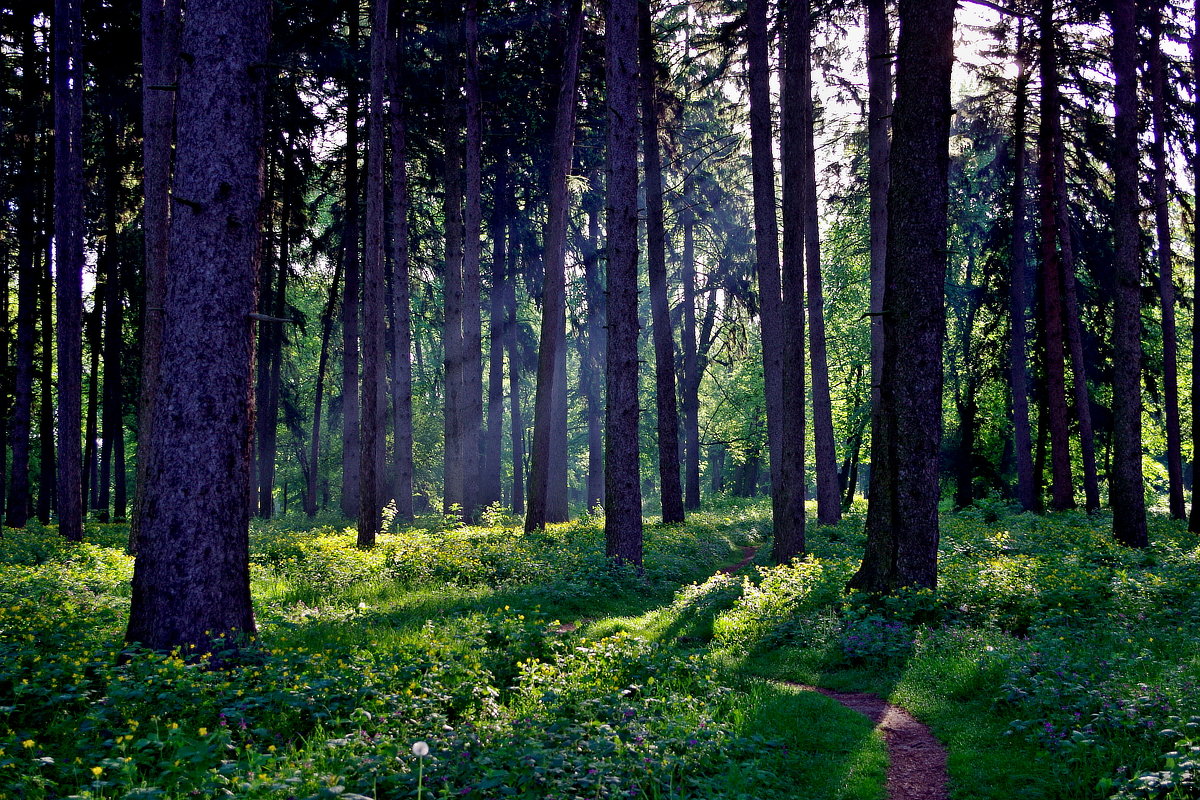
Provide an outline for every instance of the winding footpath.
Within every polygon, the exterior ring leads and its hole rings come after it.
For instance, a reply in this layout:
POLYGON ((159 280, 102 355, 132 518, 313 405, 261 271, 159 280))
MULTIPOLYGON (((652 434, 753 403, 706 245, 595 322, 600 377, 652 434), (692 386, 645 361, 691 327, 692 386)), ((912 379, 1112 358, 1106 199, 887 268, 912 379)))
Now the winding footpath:
MULTIPOLYGON (((906 710, 870 693, 841 692, 819 687, 784 681, 789 685, 822 694, 869 718, 883 734, 888 758, 886 789, 886 800, 948 800, 946 764, 946 750, 925 725, 906 710)), ((720 572, 733 573, 745 567, 754 559, 757 548, 744 547, 742 560, 737 564, 722 568, 720 572)))

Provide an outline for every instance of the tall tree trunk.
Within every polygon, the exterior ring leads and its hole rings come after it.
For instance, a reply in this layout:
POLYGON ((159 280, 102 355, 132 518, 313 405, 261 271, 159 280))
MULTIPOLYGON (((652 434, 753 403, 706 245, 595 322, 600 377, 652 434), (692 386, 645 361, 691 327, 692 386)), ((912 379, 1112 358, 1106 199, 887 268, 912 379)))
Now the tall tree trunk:
POLYGON ((941 412, 943 382, 942 341, 945 327, 944 286, 946 265, 950 103, 950 82, 953 58, 954 0, 901 0, 890 190, 888 200, 888 243, 883 317, 885 346, 879 409, 872 434, 872 459, 866 545, 863 562, 850 585, 869 592, 889 591, 905 586, 935 587, 937 576, 939 465, 942 427, 941 412))
POLYGON ((1014 435, 1014 452, 1017 472, 1016 499, 1024 510, 1033 510, 1035 503, 1030 417, 1027 342, 1027 311, 1029 304, 1028 273, 1028 253, 1026 241, 1026 124, 1029 78, 1026 70, 1024 23, 1022 18, 1018 24, 1017 53, 1018 72, 1016 81, 1012 149, 1012 270, 1010 278, 1009 304, 1010 310, 1009 378, 1012 400, 1014 435))
POLYGON ((1039 212, 1041 219, 1041 276, 1043 307, 1042 321, 1046 363, 1047 419, 1050 444, 1052 510, 1064 510, 1075 505, 1070 453, 1065 368, 1065 329, 1062 280, 1064 275, 1058 250, 1061 228, 1065 221, 1059 219, 1056 192, 1055 152, 1060 131, 1060 108, 1056 46, 1054 39, 1053 0, 1042 0, 1040 24, 1040 70, 1042 85, 1039 138, 1039 177, 1040 181, 1039 212))
POLYGON ((1151 154, 1153 165, 1153 192, 1157 238, 1158 292, 1160 298, 1163 350, 1163 388, 1167 451, 1169 512, 1173 519, 1184 519, 1186 514, 1183 481, 1178 368, 1178 345, 1176 325, 1168 183, 1166 112, 1166 72, 1162 50, 1164 3, 1160 0, 1152 10, 1150 34, 1151 108, 1153 127, 1151 154))
POLYGON ((87 333, 89 349, 88 409, 85 425, 84 455, 81 494, 88 508, 96 509, 98 505, 98 490, 99 480, 96 441, 98 437, 98 417, 100 401, 100 356, 103 345, 102 332, 103 297, 104 292, 99 281, 93 292, 93 309, 87 320, 87 333))
MULTIPOLYGON (((1192 489, 1193 499, 1188 528, 1192 533, 1200 533, 1200 466, 1200 313, 1194 313, 1192 328, 1192 367, 1191 371, 1192 435, 1192 489)), ((1193 82, 1193 140, 1194 148, 1191 161, 1195 203, 1192 208, 1200 209, 1200 0, 1196 0, 1193 18, 1193 30, 1190 41, 1193 82)), ((1200 286, 1200 214, 1193 217, 1193 286, 1200 286)))
POLYGON ((974 242, 968 240, 966 248, 966 272, 963 285, 967 295, 960 333, 960 364, 956 392, 956 408, 959 419, 959 449, 956 468, 955 506, 959 508, 969 507, 974 501, 974 466, 975 448, 978 435, 978 403, 979 371, 975 363, 977 356, 972 350, 972 341, 976 315, 980 304, 980 289, 974 285, 975 271, 975 257, 974 242))
POLYGON ((501 501, 501 467, 503 446, 505 310, 506 282, 508 207, 507 149, 502 148, 497 152, 493 212, 490 226, 493 243, 491 292, 489 298, 489 364, 487 402, 487 421, 481 466, 479 505, 484 508, 501 501))
POLYGON ((122 298, 121 260, 116 250, 117 230, 117 199, 118 181, 115 122, 109 118, 104 123, 105 172, 104 181, 104 202, 105 244, 103 256, 105 325, 104 336, 104 404, 102 434, 106 456, 102 462, 100 485, 100 521, 108 521, 111 478, 123 475, 123 465, 115 461, 116 441, 124 438, 121 353, 123 340, 122 327, 122 298))
POLYGON ((181 23, 180 0, 142 0, 143 110, 143 216, 145 260, 140 394, 138 412, 138 449, 135 479, 135 498, 129 538, 129 551, 136 552, 141 520, 141 505, 150 450, 156 438, 152 431, 154 411, 151 405, 156 394, 145 387, 157 386, 160 355, 170 213, 170 192, 176 80, 181 23))
POLYGON ((465 519, 474 519, 479 509, 479 480, 483 418, 482 397, 482 351, 481 278, 480 274, 482 219, 481 199, 482 183, 482 101, 480 92, 478 38, 478 0, 467 0, 465 20, 466 79, 465 84, 466 112, 465 189, 465 236, 462 267, 463 275, 462 327, 463 333, 463 400, 461 408, 461 425, 463 473, 463 515, 465 519))
POLYGON ((36 66, 37 56, 34 38, 34 20, 30 19, 22 31, 21 127, 19 179, 17 187, 17 270, 18 288, 15 353, 14 398, 11 422, 12 465, 5 509, 5 526, 23 528, 28 518, 30 504, 29 459, 33 397, 34 357, 39 288, 41 281, 36 258, 37 241, 35 225, 37 151, 38 111, 42 89, 36 66))
POLYGON ((695 200, 695 183, 690 178, 685 178, 681 214, 683 237, 681 273, 683 288, 683 320, 681 338, 683 353, 683 382, 681 402, 684 446, 684 504, 686 509, 694 510, 699 508, 701 503, 700 480, 699 408, 700 373, 698 366, 696 319, 695 215, 691 205, 695 200))
POLYGON ((569 199, 567 181, 573 156, 577 94, 576 89, 583 12, 581 0, 573 0, 570 12, 570 28, 563 65, 557 105, 550 168, 549 207, 545 238, 545 271, 534 418, 534 428, 525 525, 525 531, 540 530, 548 522, 561 522, 561 507, 551 514, 551 484, 562 479, 554 468, 552 450, 566 447, 565 437, 557 440, 555 430, 558 415, 555 402, 560 380, 565 390, 565 291, 566 240, 569 199))
POLYGON ((270 4, 265 0, 189 0, 181 49, 192 56, 179 69, 175 215, 171 227, 159 381, 151 462, 148 467, 138 557, 135 564, 127 639, 159 650, 194 645, 203 653, 214 637, 255 632, 248 564, 249 493, 229 488, 249 486, 254 407, 253 393, 254 327, 250 315, 256 308, 262 196, 263 113, 270 4))
MULTIPOLYGON (((815 144, 815 112, 812 94, 812 23, 811 2, 803 0, 799 21, 797 66, 799 82, 800 124, 799 137, 803 160, 801 178, 803 197, 803 218, 813 406, 813 428, 818 508, 818 522, 827 525, 837 524, 841 516, 837 479, 837 468, 824 315, 824 305, 821 267, 815 144)), ((801 296, 798 289, 795 296, 798 301, 801 296)))
POLYGON ((318 505, 317 498, 320 458, 321 425, 326 375, 328 367, 330 341, 332 337, 333 323, 341 279, 341 270, 345 259, 338 259, 335 264, 335 270, 321 318, 321 342, 318 360, 309 456, 310 466, 304 501, 305 514, 311 518, 316 515, 318 505))
POLYGON ((514 514, 523 514, 525 503, 525 459, 524 438, 525 432, 520 399, 520 375, 521 361, 519 355, 516 292, 516 266, 521 246, 520 240, 514 235, 509 251, 509 279, 506 284, 505 299, 505 314, 506 318, 505 345, 507 351, 510 406, 510 423, 513 483, 512 494, 512 507, 514 514))
POLYGON ((465 341, 463 337, 464 173, 463 117, 464 109, 461 99, 463 34, 461 0, 443 6, 443 98, 445 120, 444 163, 444 209, 445 243, 443 352, 444 356, 444 468, 443 513, 449 513, 456 505, 460 510, 465 507, 464 439, 462 415, 465 341))
POLYGON ((54 23, 55 190, 54 195, 56 318, 58 404, 57 411, 57 508, 60 534, 69 541, 81 541, 83 536, 82 473, 80 437, 82 407, 82 284, 84 224, 83 211, 84 178, 83 173, 83 60, 82 0, 55 0, 54 23))
POLYGON ((360 0, 348 0, 346 11, 349 29, 350 67, 347 75, 346 148, 343 246, 344 291, 341 309, 343 338, 342 389, 342 514, 348 518, 358 517, 361 483, 360 474, 360 430, 359 375, 360 365, 359 316, 362 302, 359 238, 360 193, 359 154, 359 78, 356 67, 360 35, 360 0))
POLYGON ((369 90, 365 257, 363 288, 362 409, 360 448, 360 502, 357 521, 357 546, 363 549, 373 547, 381 526, 382 499, 380 493, 384 464, 384 409, 380 402, 383 393, 385 354, 384 297, 385 291, 385 136, 384 99, 389 0, 373 0, 370 42, 370 86, 369 90))
POLYGON ((604 505, 604 453, 602 383, 604 371, 605 325, 605 298, 600 268, 601 250, 600 226, 602 197, 599 193, 599 176, 594 174, 591 183, 596 192, 595 201, 587 206, 587 242, 584 260, 584 277, 587 305, 585 328, 586 353, 582 356, 581 377, 583 381, 586 407, 588 439, 588 465, 586 506, 589 511, 604 505))
MULTIPOLYGON (((39 428, 38 432, 40 456, 39 487, 36 509, 37 517, 43 525, 48 524, 57 496, 56 459, 55 450, 54 365, 54 294, 51 261, 51 232, 48 228, 42 235, 40 279, 41 313, 41 341, 39 371, 39 428)), ((43 218, 48 223, 53 214, 50 210, 52 200, 48 200, 43 218)))
POLYGON ((1141 370, 1142 356, 1140 308, 1139 230, 1137 61, 1136 0, 1114 0, 1110 13, 1113 29, 1112 57, 1115 80, 1115 136, 1112 157, 1114 180, 1114 268, 1116 279, 1113 337, 1114 354, 1113 401, 1113 463, 1110 481, 1110 503, 1113 513, 1113 527, 1115 539, 1126 546, 1144 547, 1148 542, 1142 463, 1141 418, 1141 370))
POLYGON ((259 516, 267 520, 273 515, 274 503, 275 467, 278 437, 277 431, 281 389, 282 350, 284 333, 279 320, 284 318, 290 258, 291 206, 290 186, 287 178, 289 167, 285 164, 283 168, 276 277, 263 288, 266 294, 265 313, 275 319, 260 323, 260 346, 259 361, 264 367, 256 416, 259 449, 258 462, 259 479, 257 504, 259 516))
POLYGON ((679 416, 677 407, 674 344, 668 299, 666 267, 666 239, 662 171, 658 124, 660 105, 657 95, 657 70, 650 0, 639 0, 639 44, 642 139, 647 218, 647 258, 651 311, 652 337, 655 355, 656 403, 658 458, 663 523, 669 524, 684 521, 684 508, 679 459, 679 416))
POLYGON ((411 296, 409 272, 409 215, 410 201, 407 162, 407 130, 405 94, 408 82, 404 56, 407 28, 402 6, 397 11, 397 30, 390 49, 390 95, 389 122, 392 153, 392 271, 393 405, 394 430, 393 434, 394 492, 398 520, 409 521, 414 517, 413 501, 411 318, 411 296))
POLYGON ((891 42, 887 0, 867 0, 868 151, 869 159, 870 228, 871 322, 871 364, 872 408, 878 408, 883 354, 883 299, 885 276, 888 220, 887 203, 890 179, 889 156, 893 98, 891 42))
POLYGON ((637 176, 637 83, 638 73, 637 0, 609 0, 605 8, 605 72, 607 115, 606 149, 607 171, 606 250, 607 256, 606 447, 605 472, 605 536, 607 557, 641 568, 642 561, 642 524, 638 429, 638 330, 637 285, 638 242, 637 176))
MULTIPOLYGON (((756 267, 759 292, 761 334, 774 533, 773 556, 777 563, 785 563, 804 551, 803 458, 803 377, 799 371, 785 376, 785 366, 799 369, 803 361, 802 338, 795 339, 796 325, 785 331, 782 315, 783 294, 780 272, 778 223, 776 215, 769 84, 767 0, 751 0, 747 7, 747 41, 756 267)), ((798 227, 799 240, 788 237, 789 270, 802 263, 803 233, 798 227)), ((803 164, 803 148, 785 156, 784 163, 803 164)), ((802 293, 802 277, 797 285, 788 284, 789 297, 794 303, 802 293)), ((803 202, 800 185, 784 193, 803 202)), ((788 137, 794 129, 794 122, 783 126, 788 137)), ((802 220, 796 209, 790 216, 792 220, 802 220)), ((793 71, 785 69, 785 79, 793 71)), ((786 104, 797 110, 794 102, 786 104)))

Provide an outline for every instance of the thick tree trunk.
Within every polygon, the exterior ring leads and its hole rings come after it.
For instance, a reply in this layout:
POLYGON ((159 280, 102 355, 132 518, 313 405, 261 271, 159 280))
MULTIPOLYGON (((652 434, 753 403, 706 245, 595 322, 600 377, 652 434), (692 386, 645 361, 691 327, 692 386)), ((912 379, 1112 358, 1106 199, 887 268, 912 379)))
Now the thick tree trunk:
POLYGON ((1114 352, 1113 401, 1113 463, 1110 481, 1110 503, 1113 513, 1113 527, 1115 539, 1126 546, 1142 547, 1148 544, 1142 463, 1141 418, 1141 369, 1142 357, 1140 303, 1138 166, 1139 162, 1138 132, 1136 0, 1115 0, 1110 13, 1113 29, 1112 61, 1115 80, 1115 137, 1112 158, 1114 181, 1114 268, 1116 279, 1113 337, 1114 352))
POLYGON ((945 322, 944 287, 946 265, 950 103, 950 81, 953 58, 954 0, 901 0, 890 190, 888 200, 888 242, 884 304, 885 347, 879 409, 872 434, 872 452, 866 551, 862 564, 850 585, 869 592, 889 591, 905 586, 935 587, 937 576, 939 465, 942 427, 941 412, 943 382, 942 343, 945 322))
POLYGON ((638 337, 637 278, 638 249, 637 168, 637 83, 638 73, 637 0, 609 0, 605 8, 605 68, 607 119, 606 145, 607 163, 607 298, 605 514, 606 556, 640 568, 642 563, 642 524, 638 429, 638 337))
POLYGON ((344 292, 341 309, 343 338, 342 389, 342 484, 341 511, 346 518, 355 518, 359 510, 361 481, 360 476, 360 423, 359 373, 360 367, 359 316, 362 302, 359 239, 360 178, 359 173, 359 77, 355 68, 360 36, 360 0, 348 0, 346 11, 349 29, 349 47, 352 54, 347 80, 345 188, 343 238, 344 278, 344 292))
POLYGON ((37 55, 33 32, 35 23, 31 19, 22 31, 22 58, 20 159, 16 218, 17 236, 17 272, 18 288, 15 353, 14 390, 11 425, 12 464, 5 511, 5 526, 17 528, 24 527, 28 519, 30 503, 29 462, 33 397, 34 357, 39 288, 41 281, 36 258, 37 240, 35 228, 36 185, 36 143, 41 86, 36 67, 37 55))
POLYGON ((461 510, 465 505, 464 443, 462 422, 464 358, 463 317, 464 193, 465 189, 463 129, 464 125, 464 107, 461 100, 463 35, 461 0, 443 6, 443 97, 445 126, 444 135, 444 241, 445 245, 443 346, 444 364, 444 465, 443 512, 448 513, 456 506, 461 510))
MULTIPOLYGON (((1193 499, 1188 528, 1192 533, 1200 533, 1200 474, 1200 313, 1194 313, 1192 327, 1192 364, 1191 375, 1192 433, 1192 489, 1193 499)), ((1193 18, 1193 30, 1190 42, 1193 82, 1193 139, 1194 147, 1191 164, 1194 187, 1194 208, 1200 208, 1200 0, 1196 0, 1193 18)), ((1200 286, 1200 215, 1193 217, 1193 286, 1200 286)))
POLYGON ((141 379, 138 414, 138 451, 136 467, 134 511, 130 526, 129 549, 135 553, 142 516, 140 512, 145 480, 145 472, 155 437, 152 430, 154 411, 151 405, 156 393, 145 388, 157 385, 165 288, 170 210, 170 193, 175 94, 172 88, 176 81, 181 20, 179 0, 142 0, 143 110, 143 223, 145 240, 144 293, 142 328, 141 379))
POLYGON ((263 112, 270 5, 266 0, 189 0, 181 50, 191 55, 179 69, 175 214, 171 227, 159 383, 151 463, 148 468, 127 638, 158 650, 194 645, 204 653, 214 637, 255 632, 248 571, 249 494, 229 489, 249 485, 254 408, 252 381, 254 326, 249 314, 256 309, 262 194, 263 112))
POLYGON ((871 362, 872 408, 878 408, 883 352, 883 297, 885 278, 887 235, 887 201, 890 179, 889 156, 893 98, 891 42, 887 0, 867 0, 868 151, 869 157, 871 301, 871 362))
POLYGON ((1163 395, 1166 432, 1169 512, 1173 519, 1184 519, 1186 514, 1183 482, 1181 429, 1179 401, 1178 355, 1168 182, 1166 112, 1166 76, 1162 48, 1164 3, 1160 2, 1152 11, 1150 32, 1151 108, 1153 127, 1151 154, 1153 166, 1153 197, 1157 238, 1158 293, 1160 298, 1163 350, 1163 395))
POLYGON ((57 377, 58 398, 57 417, 57 509, 60 534, 69 541, 81 541, 83 536, 82 474, 80 432, 82 409, 82 274, 84 257, 83 95, 84 72, 83 53, 82 0, 54 0, 54 23, 55 188, 54 195, 57 377))
MULTIPOLYGON (((810 66, 805 61, 811 56, 806 38, 811 35, 811 10, 809 0, 789 0, 782 6, 783 38, 781 125, 783 228, 783 257, 781 267, 781 304, 777 329, 782 349, 782 399, 778 429, 780 434, 778 480, 772 476, 772 497, 780 512, 776 515, 788 521, 783 526, 777 522, 772 556, 779 563, 785 563, 805 552, 805 414, 804 336, 805 248, 809 246, 810 202, 815 202, 815 191, 810 192, 808 169, 811 132, 810 66), (791 324, 785 324, 782 318, 784 307, 796 310, 791 324)), ((763 308, 763 350, 768 350, 765 302, 763 308)), ((772 250, 775 246, 773 236, 767 241, 772 250)), ((768 431, 771 425, 768 405, 768 431)))
MULTIPOLYGON (((802 339, 785 338, 780 270, 778 222, 776 216, 769 82, 767 0, 750 0, 747 7, 747 66, 749 86, 756 267, 759 294, 760 318, 774 533, 773 556, 777 563, 785 563, 804 550, 804 537, 802 417, 804 405, 801 374, 796 372, 790 385, 785 385, 784 364, 799 369, 803 359, 802 339), (785 445, 797 447, 799 460, 790 446, 785 453, 785 445), (800 408, 800 419, 795 416, 795 408, 800 408)), ((794 154, 798 164, 802 162, 803 150, 794 154)), ((803 248, 802 232, 797 247, 803 248)), ((796 299, 789 285, 789 297, 796 299)))
POLYGON ((1027 311, 1029 304, 1028 273, 1028 253, 1026 241, 1026 123, 1029 79, 1026 70, 1024 24, 1023 18, 1018 26, 1017 53, 1018 74, 1016 81, 1012 149, 1012 267, 1009 296, 1010 324, 1009 355, 1009 378, 1012 400, 1014 434, 1013 438, 1017 477, 1015 495, 1023 510, 1033 510, 1035 503, 1034 482, 1029 404, 1029 388, 1027 342, 1027 311))
POLYGON ((563 521, 560 507, 552 510, 551 484, 562 482, 563 475, 553 468, 553 450, 566 449, 565 430, 556 431, 558 419, 566 410, 556 408, 557 395, 565 391, 565 292, 566 240, 569 199, 567 180, 571 166, 574 145, 578 65, 583 12, 581 1, 573 0, 570 19, 570 31, 565 54, 557 104, 550 168, 549 207, 545 239, 544 280, 532 451, 525 525, 525 531, 542 529, 546 523, 563 521))
MULTIPOLYGON (((800 27, 798 63, 800 85, 800 143, 803 150, 803 167, 802 178, 807 304, 812 384, 813 428, 818 509, 818 522, 827 525, 837 524, 841 516, 837 479, 837 468, 824 315, 824 305, 821 267, 815 144, 815 117, 812 93, 812 22, 811 3, 803 0, 800 27)), ((796 299, 801 299, 797 290, 796 299)))
POLYGON ((481 177, 482 173, 482 100, 480 94, 478 40, 478 0, 467 0, 465 19, 466 71, 465 94, 466 98, 465 203, 465 236, 462 267, 463 277, 462 327, 463 333, 463 387, 460 434, 462 443, 463 489, 463 515, 465 519, 474 519, 479 509, 479 479, 483 417, 482 396, 482 338, 480 265, 482 241, 481 177))
POLYGON ((387 34, 390 0, 373 0, 370 42, 370 82, 369 95, 365 250, 363 290, 362 373, 361 377, 360 500, 357 522, 357 546, 363 549, 373 547, 381 526, 382 499, 381 494, 385 449, 384 408, 380 402, 383 396, 385 357, 384 295, 385 291, 385 135, 384 102, 387 34))
POLYGON ((393 419, 393 489, 398 521, 410 521, 414 515, 413 500, 411 318, 409 227, 410 196, 407 163, 407 131, 405 94, 408 80, 404 70, 407 27, 402 6, 397 12, 397 28, 389 53, 390 96, 389 119, 392 156, 391 194, 393 215, 391 228, 392 268, 391 274, 393 361, 392 389, 393 419))
POLYGON ((666 239, 662 171, 658 125, 660 106, 657 95, 656 75, 658 67, 655 51, 650 0, 639 0, 639 37, 640 83, 643 158, 647 216, 647 257, 651 313, 652 337, 655 355, 655 387, 659 476, 663 522, 669 524, 684 521, 684 508, 679 459, 679 418, 676 393, 675 352, 668 299, 666 267, 666 239))
POLYGON ((1056 197, 1055 153, 1060 126, 1060 109, 1057 59, 1053 25, 1053 0, 1042 0, 1040 27, 1040 70, 1042 86, 1039 139, 1039 176, 1040 182, 1039 211, 1041 219, 1041 264, 1040 269, 1043 305, 1042 322, 1046 362, 1045 366, 1047 401, 1046 413, 1050 444, 1051 480, 1051 510, 1064 510, 1075 505, 1070 453, 1065 368, 1065 327, 1063 301, 1063 271, 1057 246, 1064 220, 1059 219, 1056 197))
MULTIPOLYGON (((604 505, 604 451, 602 382, 604 373, 605 323, 605 301, 602 277, 600 273, 601 246, 600 227, 602 197, 597 192, 596 201, 587 207, 588 234, 584 262, 584 277, 587 305, 587 315, 585 319, 585 352, 582 356, 581 376, 586 407, 588 439, 588 467, 586 497, 586 506, 589 511, 604 505)), ((591 184, 598 192, 599 176, 595 175, 591 184)))

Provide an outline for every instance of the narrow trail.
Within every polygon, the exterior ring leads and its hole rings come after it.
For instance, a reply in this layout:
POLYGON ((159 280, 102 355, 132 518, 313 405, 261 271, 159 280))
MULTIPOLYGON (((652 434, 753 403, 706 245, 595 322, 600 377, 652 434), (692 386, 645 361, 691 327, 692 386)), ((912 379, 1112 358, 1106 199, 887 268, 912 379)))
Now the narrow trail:
MULTIPOLYGON (((946 764, 946 750, 926 726, 901 707, 889 703, 875 695, 867 693, 843 692, 787 681, 782 682, 789 685, 822 694, 869 718, 883 734, 888 756, 886 787, 886 800, 948 800, 946 764)), ((742 560, 737 564, 721 568, 719 572, 730 574, 742 569, 752 561, 757 551, 756 547, 744 547, 742 560)))

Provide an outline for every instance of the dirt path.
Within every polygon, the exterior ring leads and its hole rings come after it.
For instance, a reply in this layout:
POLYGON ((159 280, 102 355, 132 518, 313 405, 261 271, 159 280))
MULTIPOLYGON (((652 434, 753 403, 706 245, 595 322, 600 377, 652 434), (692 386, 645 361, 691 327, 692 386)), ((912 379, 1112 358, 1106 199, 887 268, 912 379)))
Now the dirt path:
MULTIPOLYGON (((802 689, 818 692, 871 719, 884 736, 889 761, 886 782, 886 800, 948 800, 945 749, 926 726, 901 707, 890 704, 873 694, 841 692, 823 688, 787 682, 802 689)), ((743 560, 736 564, 721 568, 719 572, 730 574, 737 572, 752 561, 757 551, 756 547, 743 547, 743 560)))

